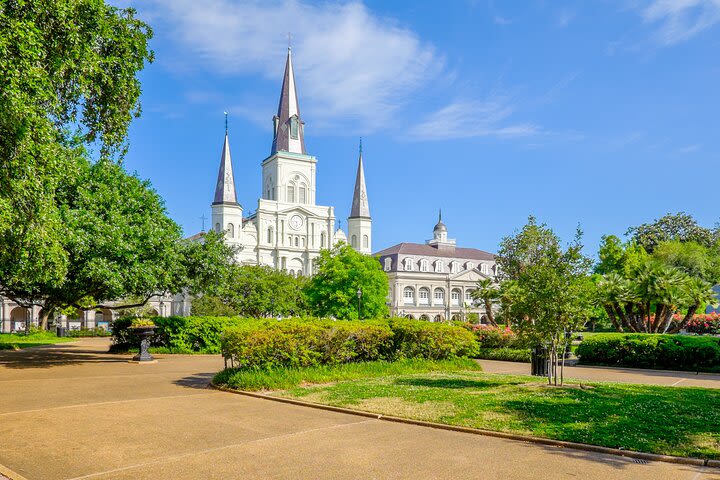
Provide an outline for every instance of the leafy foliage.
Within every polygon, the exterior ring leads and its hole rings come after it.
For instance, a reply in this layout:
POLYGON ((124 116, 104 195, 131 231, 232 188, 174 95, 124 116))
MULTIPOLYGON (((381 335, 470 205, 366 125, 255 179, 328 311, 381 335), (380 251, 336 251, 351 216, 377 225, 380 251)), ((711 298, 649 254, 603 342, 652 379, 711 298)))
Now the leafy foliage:
POLYGON ((720 371, 720 338, 706 337, 697 337, 684 335, 610 334, 598 334, 584 340, 575 350, 582 364, 589 364, 623 366, 639 368, 651 368, 702 371, 720 371))
POLYGON ((629 228, 626 234, 631 236, 633 241, 650 253, 654 251, 655 247, 664 242, 671 241, 684 242, 693 242, 709 248, 718 241, 718 232, 699 226, 696 220, 690 215, 683 212, 675 214, 667 214, 651 223, 629 228))
POLYGON ((472 292, 472 298, 481 301, 485 307, 486 317, 489 323, 495 326, 497 325, 493 310, 493 303, 500 299, 500 290, 497 284, 491 278, 479 279, 476 287, 472 292))
POLYGON ((659 242, 650 255, 634 241, 622 244, 616 236, 604 237, 599 253, 600 262, 596 270, 603 275, 597 279, 597 303, 603 308, 618 331, 654 333, 676 332, 685 327, 700 307, 716 302, 715 295, 710 287, 720 279, 719 263, 720 258, 715 249, 692 241, 684 243, 676 240, 659 242), (675 319, 673 315, 680 311, 684 312, 682 319, 675 319))
POLYGON ((277 270, 267 266, 234 265, 230 268, 229 273, 218 289, 218 296, 226 306, 238 315, 249 317, 302 316, 306 310, 303 294, 303 288, 307 281, 304 277, 295 277, 283 271, 277 270))
MULTIPOLYGON (((546 225, 538 225, 531 216, 522 230, 515 235, 503 239, 497 257, 503 279, 501 299, 504 318, 509 321, 515 331, 531 345, 548 345, 551 357, 551 365, 555 367, 558 350, 562 352, 568 340, 565 333, 578 330, 592 314, 592 285, 589 278, 590 261, 582 255, 581 234, 579 230, 574 242, 564 250, 561 246, 559 239, 546 225)), ((551 368, 548 380, 558 380, 556 372, 551 368)))
POLYGON ((317 316, 344 319, 358 319, 358 310, 360 310, 359 318, 379 318, 387 315, 388 280, 377 259, 357 252, 347 244, 340 243, 331 250, 321 251, 317 266, 317 272, 310 280, 305 291, 310 311, 317 316), (363 293, 358 303, 357 290, 363 293))
POLYGON ((219 296, 206 294, 195 298, 192 300, 191 313, 192 316, 236 316, 237 312, 230 306, 223 301, 219 296))
POLYGON ((125 140, 130 120, 140 113, 140 84, 136 74, 153 58, 148 46, 152 30, 137 18, 133 9, 119 9, 108 5, 102 0, 13 0, 0 3, 0 166, 0 283, 10 290, 2 293, 22 302, 43 291, 43 286, 62 283, 73 267, 71 254, 65 249, 66 231, 61 204, 57 199, 83 170, 84 147, 99 146, 103 159, 116 154, 121 158, 126 148, 125 140))

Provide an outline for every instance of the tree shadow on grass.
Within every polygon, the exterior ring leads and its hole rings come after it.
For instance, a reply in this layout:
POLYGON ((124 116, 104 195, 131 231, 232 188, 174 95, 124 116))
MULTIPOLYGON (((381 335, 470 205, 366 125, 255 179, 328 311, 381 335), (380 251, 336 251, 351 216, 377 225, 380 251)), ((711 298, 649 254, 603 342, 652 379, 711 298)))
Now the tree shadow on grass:
POLYGON ((470 380, 454 378, 407 378, 405 379, 399 379, 394 382, 398 385, 417 386, 433 388, 456 389, 480 389, 495 388, 499 386, 497 381, 470 380))

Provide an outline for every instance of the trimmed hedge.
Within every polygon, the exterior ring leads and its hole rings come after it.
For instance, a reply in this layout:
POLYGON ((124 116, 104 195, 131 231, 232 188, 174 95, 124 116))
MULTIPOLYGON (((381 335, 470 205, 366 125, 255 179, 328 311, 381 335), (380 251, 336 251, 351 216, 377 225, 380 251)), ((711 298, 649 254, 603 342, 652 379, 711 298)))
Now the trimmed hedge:
POLYGON ((531 360, 531 353, 529 349, 501 348, 478 348, 473 357, 480 359, 497 360, 518 362, 529 363, 531 360))
POLYGON ((576 352, 581 364, 620 366, 640 368, 685 370, 698 371, 720 371, 720 338, 682 335, 658 334, 598 334, 586 339, 577 347, 576 352))
POLYGON ((111 332, 103 328, 99 327, 93 328, 83 328, 76 330, 70 330, 66 331, 66 337, 104 337, 111 336, 111 332))
MULTIPOLYGON (((223 333, 228 327, 243 325, 249 322, 257 322, 262 321, 235 317, 155 317, 151 319, 156 326, 156 331, 150 341, 151 347, 159 347, 175 353, 220 353, 220 340, 223 333)), ((111 351, 122 352, 138 346, 141 341, 130 327, 133 317, 125 317, 117 320, 112 324, 113 340, 111 351)))
POLYGON ((249 368, 296 368, 323 365, 335 365, 344 363, 415 358, 438 360, 468 355, 475 351, 476 345, 472 334, 462 328, 449 325, 402 319, 392 319, 388 321, 366 321, 290 320, 270 320, 260 323, 252 323, 227 329, 222 341, 222 354, 234 367, 249 368))

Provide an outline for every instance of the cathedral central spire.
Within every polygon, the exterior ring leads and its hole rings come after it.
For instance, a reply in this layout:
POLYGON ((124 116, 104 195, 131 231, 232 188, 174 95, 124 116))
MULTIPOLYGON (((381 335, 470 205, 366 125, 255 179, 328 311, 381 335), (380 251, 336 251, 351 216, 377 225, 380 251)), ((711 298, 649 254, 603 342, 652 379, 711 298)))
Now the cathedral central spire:
POLYGON ((306 154, 304 142, 304 123, 300 117, 299 106, 293 67, 291 46, 288 46, 288 51, 277 115, 273 117, 274 127, 274 136, 271 153, 274 154, 280 151, 284 151, 294 153, 306 154))
POLYGON ((370 214, 365 179, 362 152, 362 140, 361 138, 359 148, 359 157, 355 185, 350 217, 348 218, 356 218, 361 217, 370 218, 370 214))

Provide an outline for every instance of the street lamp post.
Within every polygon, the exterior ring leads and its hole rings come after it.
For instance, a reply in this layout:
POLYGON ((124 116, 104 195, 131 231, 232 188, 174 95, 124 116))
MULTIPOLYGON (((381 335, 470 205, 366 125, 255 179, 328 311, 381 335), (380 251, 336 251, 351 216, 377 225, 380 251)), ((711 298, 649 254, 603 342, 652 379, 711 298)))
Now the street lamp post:
POLYGON ((358 301, 358 319, 360 319, 361 305, 362 290, 359 287, 356 293, 358 301))

